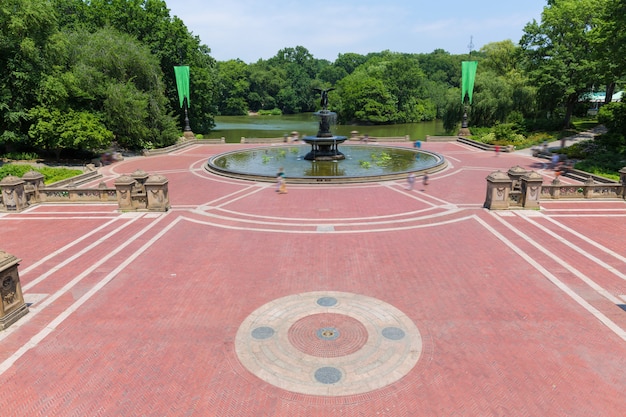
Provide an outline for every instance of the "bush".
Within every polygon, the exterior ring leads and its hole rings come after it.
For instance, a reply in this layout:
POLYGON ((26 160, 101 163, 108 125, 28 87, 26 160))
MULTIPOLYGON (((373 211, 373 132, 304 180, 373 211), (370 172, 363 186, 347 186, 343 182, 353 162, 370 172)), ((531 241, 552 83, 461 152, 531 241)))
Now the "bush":
POLYGON ((0 154, 0 158, 1 158, 9 160, 35 160, 39 158, 39 154, 32 152, 11 152, 1 155, 0 154))
POLYGON ((626 136, 626 103, 618 102, 607 104, 601 107, 598 113, 598 122, 603 125, 612 133, 626 136))
POLYGON ((276 108, 269 110, 259 110, 259 115, 275 115, 277 116, 282 115, 282 111, 280 109, 276 108))
POLYGON ((560 153, 567 155, 568 159, 575 159, 579 160, 588 158, 592 155, 597 151, 598 147, 597 143, 591 140, 579 142, 560 150, 560 153))
POLYGON ((525 119, 523 124, 523 128, 525 132, 540 131, 557 131, 562 129, 563 125, 563 120, 558 118, 551 118, 549 119, 545 118, 540 119, 525 119))
POLYGON ((0 180, 5 177, 11 175, 21 178, 23 175, 32 170, 39 172, 44 175, 44 183, 49 184, 79 175, 83 173, 81 170, 75 169, 63 168, 41 167, 42 168, 32 166, 27 164, 6 164, 0 167, 0 180))

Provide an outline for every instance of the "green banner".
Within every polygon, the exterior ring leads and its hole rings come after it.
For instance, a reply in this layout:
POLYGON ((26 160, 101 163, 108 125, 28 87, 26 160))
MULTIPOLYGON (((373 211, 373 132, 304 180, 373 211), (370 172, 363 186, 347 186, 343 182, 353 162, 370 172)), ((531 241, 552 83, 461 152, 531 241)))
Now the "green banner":
POLYGON ((472 103, 472 98, 476 73, 477 65, 478 61, 462 61, 462 103, 464 103, 466 94, 468 95, 470 104, 472 103))
POLYGON ((177 87, 179 96, 180 106, 183 107, 184 99, 187 98, 187 105, 190 106, 190 97, 189 93, 190 77, 189 66, 175 66, 174 68, 176 80, 177 87))

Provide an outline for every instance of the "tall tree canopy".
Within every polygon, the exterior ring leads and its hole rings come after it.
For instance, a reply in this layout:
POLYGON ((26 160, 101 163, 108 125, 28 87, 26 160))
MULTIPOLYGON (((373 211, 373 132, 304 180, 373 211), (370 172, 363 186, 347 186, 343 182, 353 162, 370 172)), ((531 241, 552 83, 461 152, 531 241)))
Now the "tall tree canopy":
POLYGON ((544 112, 552 111, 561 105, 565 105, 564 127, 569 127, 574 107, 582 94, 590 90, 598 80, 599 65, 593 52, 593 40, 592 31, 598 24, 606 0, 551 0, 543 10, 541 23, 534 21, 526 25, 521 42, 526 68, 530 77, 538 88, 538 101, 544 112))
POLYGON ((180 19, 171 17, 163 0, 7 0, 0 3, 0 143, 7 148, 39 148, 57 152, 61 149, 103 148, 114 138, 119 145, 135 149, 168 145, 175 141, 182 126, 183 112, 179 109, 173 66, 183 64, 191 66, 191 91, 200 99, 191 101, 190 116, 192 127, 198 133, 207 132, 212 128, 215 111, 215 62, 209 55, 209 49, 190 33, 180 19), (85 128, 78 134, 81 124, 85 128))

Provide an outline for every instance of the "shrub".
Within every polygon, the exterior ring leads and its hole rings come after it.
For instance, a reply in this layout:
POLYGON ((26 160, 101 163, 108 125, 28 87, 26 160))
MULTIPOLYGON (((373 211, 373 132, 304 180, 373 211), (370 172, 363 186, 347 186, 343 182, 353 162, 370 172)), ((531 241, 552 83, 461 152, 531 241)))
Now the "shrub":
POLYGON ((0 157, 9 160, 35 160, 39 158, 39 154, 32 152, 11 152, 1 155, 0 157))
POLYGON ((560 152, 566 155, 570 159, 576 159, 580 160, 588 157, 594 153, 597 150, 598 146, 593 140, 579 142, 560 150, 560 152))
POLYGON ((607 104, 601 107, 598 113, 598 122, 605 125, 610 132, 624 136, 626 136, 626 103, 617 102, 607 104))
POLYGON ((275 115, 277 116, 282 115, 282 111, 280 109, 276 108, 269 110, 259 110, 259 115, 275 115))
POLYGON ((36 167, 26 164, 6 164, 0 167, 0 180, 6 176, 13 175, 21 178, 23 175, 32 170, 39 172, 44 175, 44 183, 48 184, 76 176, 83 173, 78 169, 43 167, 36 167))

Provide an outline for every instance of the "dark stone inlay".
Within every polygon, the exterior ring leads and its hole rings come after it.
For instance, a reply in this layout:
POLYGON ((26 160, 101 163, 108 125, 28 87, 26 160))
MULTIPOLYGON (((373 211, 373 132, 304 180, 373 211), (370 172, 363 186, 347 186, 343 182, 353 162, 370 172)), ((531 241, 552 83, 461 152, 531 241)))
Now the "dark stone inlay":
POLYGON ((315 379, 319 382, 325 384, 334 384, 340 381, 342 377, 342 373, 339 369, 332 367, 323 367, 315 370, 315 379))
POLYGON ((387 327, 382 330, 382 335, 386 338, 392 340, 400 340, 404 338, 405 337, 405 333, 402 329, 395 327, 387 327))
POLYGON ((317 304, 323 307, 330 307, 335 306, 338 302, 336 298, 332 297, 322 297, 317 300, 317 304))
POLYGON ((336 340, 340 335, 340 334, 339 330, 333 327, 324 327, 322 328, 317 330, 317 337, 323 340, 336 340))
POLYGON ((273 328, 262 326, 264 327, 259 327, 255 328, 252 332, 252 337, 259 340, 262 340, 270 338, 274 335, 275 332, 273 328))

